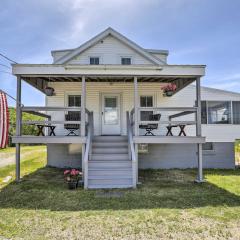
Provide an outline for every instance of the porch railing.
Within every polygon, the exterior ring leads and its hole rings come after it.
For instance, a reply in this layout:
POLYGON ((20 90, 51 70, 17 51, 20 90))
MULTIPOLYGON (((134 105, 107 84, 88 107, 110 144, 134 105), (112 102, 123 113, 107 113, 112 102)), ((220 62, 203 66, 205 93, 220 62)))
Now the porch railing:
MULTIPOLYGON (((45 120, 28 120, 22 121, 22 116, 20 120, 21 124, 22 125, 26 124, 27 125, 45 125, 60 124, 64 125, 65 124, 80 124, 78 125, 84 124, 86 128, 88 123, 89 119, 88 120, 90 113, 87 108, 86 110, 85 108, 85 117, 79 121, 68 121, 64 119, 65 120, 52 120, 52 114, 48 113, 50 112, 63 112, 64 114, 63 115, 65 116, 65 113, 69 111, 73 112, 77 112, 81 113, 82 109, 81 107, 53 107, 45 106, 47 107, 33 106, 24 106, 20 107, 21 112, 25 112, 38 116, 45 118, 45 120)), ((84 134, 80 134, 85 136, 85 132, 84 134)))
MULTIPOLYGON (((130 112, 130 116, 131 124, 135 126, 134 128, 135 130, 134 135, 139 135, 139 126, 141 125, 154 124, 159 124, 159 128, 164 126, 183 125, 193 125, 197 127, 197 120, 196 116, 197 112, 197 107, 138 107, 137 109, 137 113, 136 113, 134 109, 130 112), (150 116, 152 114, 161 114, 160 120, 156 121, 151 120, 143 119, 145 117, 141 115, 144 112, 149 112, 150 116), (137 114, 137 115, 137 116, 134 115, 137 114)), ((159 135, 161 134, 157 134, 155 135, 159 135)))
POLYGON ((87 189, 88 187, 88 165, 89 157, 91 153, 92 145, 93 133, 94 129, 93 116, 93 112, 90 112, 89 115, 89 119, 87 129, 87 135, 86 146, 84 155, 83 160, 83 166, 84 184, 84 188, 87 189))
POLYGON ((137 181, 137 173, 136 175, 137 169, 137 162, 136 158, 134 145, 133 140, 133 134, 131 120, 129 112, 126 113, 127 129, 128 143, 129 155, 131 159, 132 163, 132 173, 133 183, 133 187, 136 187, 137 181))

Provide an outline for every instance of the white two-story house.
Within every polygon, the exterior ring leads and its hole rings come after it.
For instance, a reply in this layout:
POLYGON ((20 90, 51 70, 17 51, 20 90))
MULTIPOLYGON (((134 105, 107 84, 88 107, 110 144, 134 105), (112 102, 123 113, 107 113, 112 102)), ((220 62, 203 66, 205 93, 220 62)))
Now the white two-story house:
POLYGON ((71 167, 83 169, 85 188, 117 188, 136 187, 138 182, 138 169, 143 168, 198 168, 196 182, 203 182, 202 168, 234 168, 234 141, 239 137, 240 109, 240 95, 236 93, 201 87, 201 78, 205 73, 205 65, 173 65, 167 63, 168 51, 155 49, 144 49, 110 27, 75 49, 56 50, 52 51, 53 64, 13 64, 13 74, 17 76, 17 132, 13 140, 16 144, 17 179, 20 179, 20 143, 42 143, 47 144, 48 165, 63 168, 71 167), (37 107, 21 105, 21 81, 24 81, 46 94, 46 105, 37 107), (35 124, 39 131, 39 136, 22 136, 21 131, 22 124, 35 124), (21 112, 27 112, 45 117, 45 121, 22 121, 21 112), (167 91, 166 86, 170 87, 171 91, 167 91))

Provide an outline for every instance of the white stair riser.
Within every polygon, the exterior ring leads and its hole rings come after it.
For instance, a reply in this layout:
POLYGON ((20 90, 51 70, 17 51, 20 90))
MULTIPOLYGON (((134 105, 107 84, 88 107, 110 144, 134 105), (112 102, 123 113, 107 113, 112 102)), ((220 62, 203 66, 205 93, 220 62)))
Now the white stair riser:
POLYGON ((134 186, 131 184, 122 184, 124 185, 114 184, 116 185, 111 184, 97 185, 99 184, 94 185, 92 184, 87 187, 90 189, 115 189, 115 188, 119 189, 122 188, 120 189, 125 188, 131 188, 134 186))
POLYGON ((126 142, 93 142, 93 145, 92 143, 93 148, 96 147, 106 148, 119 147, 128 147, 128 143, 126 142))
POLYGON ((129 160, 129 158, 128 154, 93 154, 92 153, 91 158, 93 161, 100 160, 118 161, 123 160, 129 160))
POLYGON ((105 184, 109 185, 113 184, 114 185, 124 185, 126 184, 131 185, 132 183, 132 179, 89 179, 88 181, 89 185, 107 185, 105 184))
POLYGON ((93 142, 116 142, 127 141, 127 137, 125 136, 96 136, 93 138, 93 142))
POLYGON ((113 169, 107 170, 93 170, 89 169, 89 177, 92 176, 122 176, 126 175, 128 176, 132 176, 132 169, 130 168, 127 169, 129 170, 111 170, 113 169))
POLYGON ((89 171, 92 168, 118 168, 125 167, 123 168, 131 167, 132 165, 131 161, 118 161, 120 162, 114 161, 89 161, 89 171))
POLYGON ((92 152, 93 154, 97 153, 104 154, 110 154, 108 153, 112 154, 110 153, 115 154, 126 154, 128 153, 128 149, 127 147, 123 148, 115 148, 117 147, 109 148, 93 147, 92 152))

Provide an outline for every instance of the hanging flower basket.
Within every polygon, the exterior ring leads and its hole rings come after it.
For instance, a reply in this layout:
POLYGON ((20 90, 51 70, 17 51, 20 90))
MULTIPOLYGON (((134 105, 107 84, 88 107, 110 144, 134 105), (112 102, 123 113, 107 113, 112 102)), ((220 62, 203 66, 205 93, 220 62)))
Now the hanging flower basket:
POLYGON ((50 87, 46 87, 44 90, 46 95, 49 96, 53 96, 54 94, 54 88, 50 87))
POLYGON ((162 87, 161 89, 161 91, 162 89, 164 94, 162 95, 169 97, 173 95, 177 88, 176 84, 171 83, 169 84, 168 84, 162 87))

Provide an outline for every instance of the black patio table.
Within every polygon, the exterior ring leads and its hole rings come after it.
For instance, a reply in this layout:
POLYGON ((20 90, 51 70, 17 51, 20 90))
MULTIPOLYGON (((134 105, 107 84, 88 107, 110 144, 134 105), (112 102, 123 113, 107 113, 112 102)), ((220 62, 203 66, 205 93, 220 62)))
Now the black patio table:
POLYGON ((172 132, 172 128, 177 127, 181 128, 180 129, 179 135, 177 136, 182 136, 180 135, 186 136, 185 130, 186 124, 179 124, 177 125, 172 125, 166 126, 167 130, 168 130, 166 136, 173 136, 172 132))
POLYGON ((56 126, 51 125, 47 125, 37 124, 38 132, 37 136, 45 136, 44 131, 43 132, 44 128, 48 128, 50 129, 49 136, 56 136, 54 131, 56 127, 56 126))

